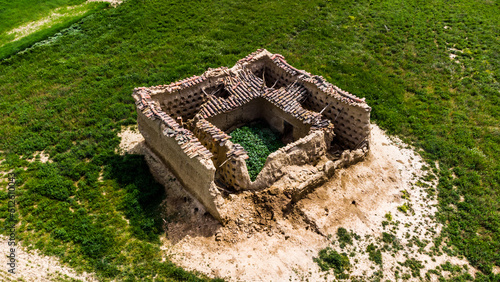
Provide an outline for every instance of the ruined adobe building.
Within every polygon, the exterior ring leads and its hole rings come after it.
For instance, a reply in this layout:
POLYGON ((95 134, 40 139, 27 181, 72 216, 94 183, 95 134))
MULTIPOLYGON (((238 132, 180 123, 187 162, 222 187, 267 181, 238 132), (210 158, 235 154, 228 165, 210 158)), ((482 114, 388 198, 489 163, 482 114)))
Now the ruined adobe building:
MULTIPOLYGON (((271 53, 264 49, 260 49, 237 62, 233 68, 222 67, 215 69, 210 69, 200 76, 194 76, 175 83, 146 88, 136 88, 133 93, 137 108, 139 129, 145 139, 148 146, 177 177, 188 191, 203 204, 214 217, 220 220, 225 216, 221 213, 223 202, 221 191, 261 190, 269 187, 287 173, 287 167, 310 164, 315 165, 321 164, 323 176, 331 176, 334 169, 362 159, 369 150, 370 122, 370 108, 364 101, 325 81, 323 77, 310 74, 289 65, 281 55, 271 53), (270 127, 290 141, 287 145, 269 155, 265 164, 255 181, 251 181, 245 161, 249 156, 241 145, 232 143, 228 134, 233 130, 259 118, 266 121, 270 127)), ((307 190, 307 185, 299 189, 307 190)))

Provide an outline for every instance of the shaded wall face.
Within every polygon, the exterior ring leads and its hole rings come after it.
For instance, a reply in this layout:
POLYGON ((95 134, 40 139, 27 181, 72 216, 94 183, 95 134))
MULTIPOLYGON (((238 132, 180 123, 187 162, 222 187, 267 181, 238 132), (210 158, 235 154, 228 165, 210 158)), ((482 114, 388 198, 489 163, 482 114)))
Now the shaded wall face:
POLYGON ((215 168, 211 162, 203 161, 197 158, 189 158, 174 138, 163 135, 163 131, 164 127, 159 120, 152 120, 146 117, 139 110, 138 115, 138 124, 140 132, 144 137, 148 145, 151 149, 174 174, 187 190, 200 201, 215 218, 220 219, 220 215, 215 204, 217 193, 213 184, 215 172, 215 168))
POLYGON ((262 114, 263 118, 267 121, 270 126, 274 128, 282 134, 288 134, 291 130, 293 138, 293 142, 308 135, 310 130, 311 126, 303 123, 299 120, 277 107, 273 106, 270 102, 264 101, 263 106, 263 110, 262 114))
POLYGON ((226 133, 230 132, 235 129, 251 122, 260 118, 263 110, 259 102, 257 100, 259 99, 255 99, 234 110, 211 117, 207 118, 208 121, 226 133))

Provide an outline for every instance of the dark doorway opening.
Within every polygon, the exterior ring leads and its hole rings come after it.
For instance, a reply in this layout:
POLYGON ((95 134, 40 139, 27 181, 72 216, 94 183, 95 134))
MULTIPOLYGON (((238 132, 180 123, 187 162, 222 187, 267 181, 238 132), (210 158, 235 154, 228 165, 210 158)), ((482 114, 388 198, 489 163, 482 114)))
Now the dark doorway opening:
POLYGON ((284 120, 283 123, 284 126, 283 135, 282 141, 285 145, 294 141, 293 136, 293 125, 284 120))

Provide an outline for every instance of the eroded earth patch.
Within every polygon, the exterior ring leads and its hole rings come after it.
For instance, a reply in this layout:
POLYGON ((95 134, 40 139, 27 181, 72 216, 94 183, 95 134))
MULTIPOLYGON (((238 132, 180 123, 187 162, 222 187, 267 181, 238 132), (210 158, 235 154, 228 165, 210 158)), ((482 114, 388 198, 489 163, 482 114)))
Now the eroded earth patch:
POLYGON ((396 138, 388 137, 377 125, 372 125, 371 144, 370 152, 364 161, 344 169, 338 169, 330 180, 292 205, 286 188, 306 180, 315 173, 316 167, 301 166, 268 189, 259 192, 225 193, 224 204, 233 213, 224 226, 211 217, 197 201, 184 191, 173 174, 166 170, 144 145, 131 135, 140 133, 129 130, 124 140, 133 140, 137 145, 127 150, 144 153, 155 175, 164 175, 159 181, 167 187, 167 197, 163 204, 165 231, 163 242, 164 255, 184 268, 201 272, 213 277, 222 277, 232 281, 291 280, 295 281, 324 279, 333 280, 335 274, 333 270, 323 272, 314 260, 322 249, 329 247, 349 257, 350 267, 345 273, 351 278, 380 278, 392 280, 399 278, 418 280, 426 276, 431 280, 436 280, 440 276, 449 277, 476 272, 465 260, 450 256, 447 247, 435 246, 434 239, 439 237, 442 226, 433 219, 436 209, 435 182, 430 171, 420 157, 408 146, 396 138), (352 243, 346 243, 339 239, 337 232, 341 227, 346 229, 352 243))

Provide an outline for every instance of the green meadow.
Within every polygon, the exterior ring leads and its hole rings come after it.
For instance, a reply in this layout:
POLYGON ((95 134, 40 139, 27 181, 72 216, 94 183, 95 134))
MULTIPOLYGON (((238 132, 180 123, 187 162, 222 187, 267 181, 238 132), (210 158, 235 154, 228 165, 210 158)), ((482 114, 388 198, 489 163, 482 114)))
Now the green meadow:
MULTIPOLYGON (((205 71, 208 67, 231 66, 239 59, 259 48, 282 54, 295 67, 320 75, 339 87, 366 99, 372 110, 372 121, 415 146, 429 163, 439 182, 438 188, 439 210, 436 218, 445 225, 440 243, 451 254, 465 257, 480 271, 475 277, 481 281, 498 281, 500 277, 491 271, 500 265, 500 9, 498 1, 432 0, 338 1, 254 1, 206 1, 128 0, 116 8, 93 6, 92 12, 60 25, 68 28, 55 31, 42 30, 41 44, 30 42, 5 51, 8 44, 0 47, 0 134, 0 169, 4 175, 11 170, 16 173, 18 206, 14 220, 17 224, 18 240, 48 255, 59 256, 63 262, 77 269, 95 272, 101 280, 191 281, 206 280, 202 275, 186 272, 161 258, 159 237, 163 235, 158 205, 165 196, 163 188, 154 181, 142 156, 118 154, 118 133, 123 126, 137 124, 132 94, 133 87, 165 84, 205 71), (29 161, 40 150, 51 156, 49 162, 29 161)), ((41 18, 57 7, 80 4, 84 1, 45 1, 37 9, 31 0, 18 1, 35 12, 24 12, 23 6, 0 1, 0 40, 10 30, 27 22, 41 18)), ((7 235, 10 224, 6 191, 0 190, 0 232, 7 235)))
POLYGON ((87 2, 84 0, 18 0, 14 1, 0 1, 0 59, 3 59, 24 49, 39 41, 46 39, 61 30, 68 27, 72 24, 89 15, 93 12, 109 5, 105 3, 87 2))

